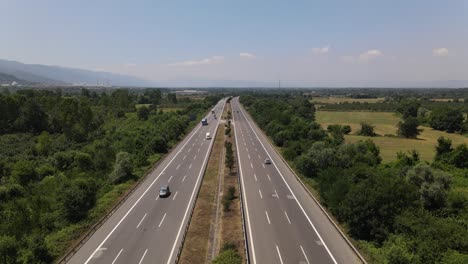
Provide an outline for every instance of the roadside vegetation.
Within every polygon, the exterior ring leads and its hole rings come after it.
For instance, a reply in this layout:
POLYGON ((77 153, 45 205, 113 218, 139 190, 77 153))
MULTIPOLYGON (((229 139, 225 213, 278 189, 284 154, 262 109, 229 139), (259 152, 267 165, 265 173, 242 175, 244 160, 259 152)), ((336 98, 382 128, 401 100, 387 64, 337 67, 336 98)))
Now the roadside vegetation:
POLYGON ((71 245, 129 191, 136 183, 162 156, 182 138, 210 107, 219 100, 216 96, 193 102, 188 99, 178 101, 175 96, 157 89, 139 90, 86 90, 72 93, 59 90, 17 90, 13 93, 6 91, 0 94, 0 256, 1 263, 51 263, 64 254, 71 245), (165 107, 178 107, 177 111, 164 111, 165 107))
MULTIPOLYGON (((426 105, 404 100, 396 101, 394 110, 401 118, 395 117, 390 121, 381 116, 383 122, 391 122, 392 130, 393 137, 384 137, 376 121, 360 125, 363 120, 353 123, 349 122, 355 113, 351 113, 348 119, 342 117, 341 122, 334 118, 324 128, 315 119, 315 107, 304 94, 298 95, 286 92, 282 93, 272 94, 245 95, 240 97, 241 102, 263 130, 280 150, 286 159, 310 187, 316 190, 321 201, 338 221, 371 263, 468 263, 468 180, 468 150, 464 140, 466 120, 466 107, 457 108, 465 114, 460 126, 453 130, 457 135, 439 131, 448 137, 434 137, 430 147, 435 155, 423 162, 418 151, 408 151, 397 147, 393 153, 396 157, 390 162, 382 163, 381 148, 375 143, 377 139, 391 139, 406 140, 407 147, 412 149, 419 140, 408 138, 401 134, 397 135, 398 122, 413 118, 415 105, 417 114, 426 105), (348 128, 343 129, 344 125, 349 125, 353 133, 374 133, 382 135, 373 137, 347 136, 348 128), (456 147, 453 143, 452 135, 461 141, 456 147), (347 137, 357 138, 351 144, 347 137)), ((430 107, 430 114, 425 116, 428 120, 417 119, 422 124, 426 124, 437 117, 439 110, 430 107)), ((452 119, 446 114, 441 114, 443 120, 452 119)), ((433 129, 446 130, 446 126, 433 129)), ((425 131, 422 131, 418 138, 424 136, 425 131)), ((450 113, 447 109, 441 112, 450 113)))

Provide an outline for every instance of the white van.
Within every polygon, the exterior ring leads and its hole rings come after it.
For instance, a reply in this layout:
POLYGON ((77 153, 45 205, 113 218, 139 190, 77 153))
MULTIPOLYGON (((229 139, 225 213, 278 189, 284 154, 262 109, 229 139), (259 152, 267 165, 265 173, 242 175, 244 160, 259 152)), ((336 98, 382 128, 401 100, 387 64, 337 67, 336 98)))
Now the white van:
POLYGON ((207 132, 206 134, 206 138, 207 140, 211 139, 211 135, 210 132, 207 132))

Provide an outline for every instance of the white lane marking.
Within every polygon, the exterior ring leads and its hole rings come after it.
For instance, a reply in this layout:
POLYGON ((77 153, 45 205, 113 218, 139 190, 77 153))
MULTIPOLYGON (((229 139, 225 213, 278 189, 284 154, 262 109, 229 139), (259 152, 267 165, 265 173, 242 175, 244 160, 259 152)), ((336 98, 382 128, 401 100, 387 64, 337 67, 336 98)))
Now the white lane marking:
POLYGON ((271 224, 269 216, 266 210, 265 213, 269 224, 271 224))
POLYGON ((191 151, 191 147, 190 149, 186 152, 190 152, 191 151))
POLYGON ((267 179, 268 178, 270 182, 271 180, 270 175, 268 173, 267 175, 267 179))
MULTIPOLYGON (((241 186, 243 195, 245 199, 242 199, 245 204, 245 210, 248 229, 248 233, 251 241, 250 246, 252 250, 252 264, 256 264, 256 261, 255 248, 253 240, 251 224, 248 205, 247 198, 247 194, 245 190, 244 180, 243 176, 243 172, 241 163, 241 159, 239 159, 239 169, 241 181, 241 186)), ((235 137, 236 146, 236 150, 239 157, 239 148, 238 137, 235 137)), ((242 135, 242 128, 239 126, 235 126, 235 129, 240 129, 242 135)))
POLYGON ((158 195, 155 200, 158 200, 159 198, 159 193, 158 195))
POLYGON ((189 166, 189 170, 192 166, 192 162, 189 166))
POLYGON ((176 168, 177 171, 180 167, 180 163, 176 168))
POLYGON ((139 264, 141 264, 142 263, 145 256, 148 250, 149 249, 146 249, 139 262, 139 264))
POLYGON ((147 215, 147 213, 145 213, 145 214, 140 221, 136 227, 138 229, 141 224, 147 215))
POLYGON ((259 193, 262 200, 263 198, 263 197, 260 189, 259 188, 259 193))
POLYGON ((158 228, 160 228, 167 214, 166 212, 163 217, 158 226, 158 228))
POLYGON ((301 250, 307 262, 307 264, 311 264, 310 263, 307 256, 306 255, 304 250, 301 244, 300 246, 301 250))
POLYGON ((260 155, 258 155, 258 158, 261 159, 260 155))
MULTIPOLYGON (((181 223, 174 243, 170 254, 168 259, 167 264, 170 264, 175 251, 176 246, 178 241, 181 234, 182 229, 190 208, 191 203, 193 202, 194 196, 198 185, 199 187, 200 183, 201 176, 204 171, 204 167, 206 167, 207 160, 209 156, 210 151, 207 151, 203 162, 196 182, 195 187, 192 192, 191 197, 188 204, 183 218, 181 223)), ((216 135, 219 124, 220 119, 218 119, 213 135, 216 135)), ((208 150, 210 150, 215 140, 211 140, 211 141, 208 147, 208 150)), ((223 106, 223 110, 224 112, 225 103, 223 106)))
POLYGON ((265 168, 265 164, 262 164, 263 168, 265 168))
POLYGON ((192 145, 192 148, 195 144, 194 142, 192 145))
POLYGON ((249 150, 246 146, 246 151, 249 152, 249 150))
POLYGON ((195 155, 193 159, 195 160, 197 157, 197 155, 195 155))
POLYGON ((248 158, 251 159, 250 155, 248 153, 248 158))
POLYGON ((258 148, 255 148, 255 151, 258 152, 258 148))
POLYGON ((289 223, 290 225, 291 223, 290 219, 286 211, 284 211, 284 213, 289 223))
POLYGON ((177 190, 172 200, 175 200, 176 197, 178 193, 178 192, 177 190))
POLYGON ((279 249, 278 245, 276 245, 277 252, 280 260, 280 263, 283 264, 283 262, 279 249))
POLYGON ((279 199, 279 196, 276 189, 275 188, 275 193, 277 198, 279 199))
MULTIPOLYGON (((329 249, 322 238, 315 226, 312 222, 302 206, 295 195, 279 169, 278 168, 274 162, 272 162, 272 163, 280 175, 286 185, 296 201, 298 205, 307 219, 309 223, 312 227, 322 243, 327 251, 332 260, 335 264, 337 264, 337 262, 329 249)), ((253 128, 249 120, 246 118, 247 122, 252 130, 256 136, 256 137, 271 160, 272 160, 271 156, 253 128)), ((242 115, 245 117, 243 110, 241 110, 242 115)))
POLYGON ((183 158, 183 160, 185 160, 187 155, 186 154, 183 158))
POLYGON ((257 181, 257 177, 255 173, 254 175, 255 181, 257 181))
POLYGON ((134 204, 114 227, 109 233, 106 237, 98 246, 89 257, 84 264, 87 264, 92 259, 95 254, 109 238, 126 218, 130 213, 143 197, 149 190, 159 178, 167 168, 178 155, 190 141, 197 133, 201 126, 198 126, 198 127, 187 140, 173 157, 163 169, 162 171, 156 178, 147 188, 134 204))
POLYGON ((170 176, 169 180, 168 178, 168 184, 170 182, 173 177, 174 176, 170 176))
POLYGON ((114 264, 122 252, 123 250, 123 248, 122 248, 114 259, 112 263, 113 264, 114 264))
POLYGON ((185 175, 182 180, 182 182, 184 182, 186 178, 187 175, 185 175))
POLYGON ((200 152, 200 148, 198 148, 197 152, 200 152))
POLYGON ((250 163, 251 168, 253 169, 253 165, 254 164, 250 163))

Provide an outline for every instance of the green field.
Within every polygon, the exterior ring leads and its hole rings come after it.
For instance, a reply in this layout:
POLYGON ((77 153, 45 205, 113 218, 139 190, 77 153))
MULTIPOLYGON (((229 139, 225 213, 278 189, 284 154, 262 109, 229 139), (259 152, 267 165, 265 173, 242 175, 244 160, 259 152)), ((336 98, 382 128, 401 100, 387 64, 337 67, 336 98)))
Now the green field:
POLYGON ((438 137, 443 136, 451 139, 454 146, 464 143, 468 144, 468 137, 456 134, 451 134, 435 130, 429 127, 420 126, 423 131, 418 137, 418 139, 410 139, 391 137, 382 137, 386 134, 391 134, 395 135, 397 130, 396 125, 401 119, 393 113, 383 112, 341 112, 319 111, 316 114, 316 119, 325 129, 330 124, 342 124, 350 125, 352 129, 351 135, 345 136, 346 142, 354 142, 369 138, 369 137, 354 135, 360 127, 360 122, 365 121, 375 126, 375 132, 382 136, 376 137, 372 137, 372 140, 380 147, 381 155, 384 161, 391 161, 396 159, 396 153, 399 151, 408 151, 414 149, 420 153, 420 157, 424 160, 430 161, 434 158, 435 152, 435 147, 438 137))
POLYGON ((384 101, 384 98, 360 98, 340 97, 313 97, 311 100, 312 103, 316 103, 321 104, 319 103, 325 104, 323 103, 331 104, 348 102, 349 103, 356 102, 365 103, 363 102, 371 103, 375 103, 384 101))

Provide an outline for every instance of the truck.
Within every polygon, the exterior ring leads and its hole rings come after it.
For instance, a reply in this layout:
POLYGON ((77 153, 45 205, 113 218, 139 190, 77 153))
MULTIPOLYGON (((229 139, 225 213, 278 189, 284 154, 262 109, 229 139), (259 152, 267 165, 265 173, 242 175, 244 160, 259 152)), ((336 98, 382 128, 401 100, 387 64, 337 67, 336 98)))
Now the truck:
POLYGON ((206 138, 207 140, 211 139, 211 135, 210 132, 207 132, 206 134, 206 138))
POLYGON ((202 126, 204 126, 208 125, 208 122, 206 118, 203 118, 201 122, 202 122, 202 126))

